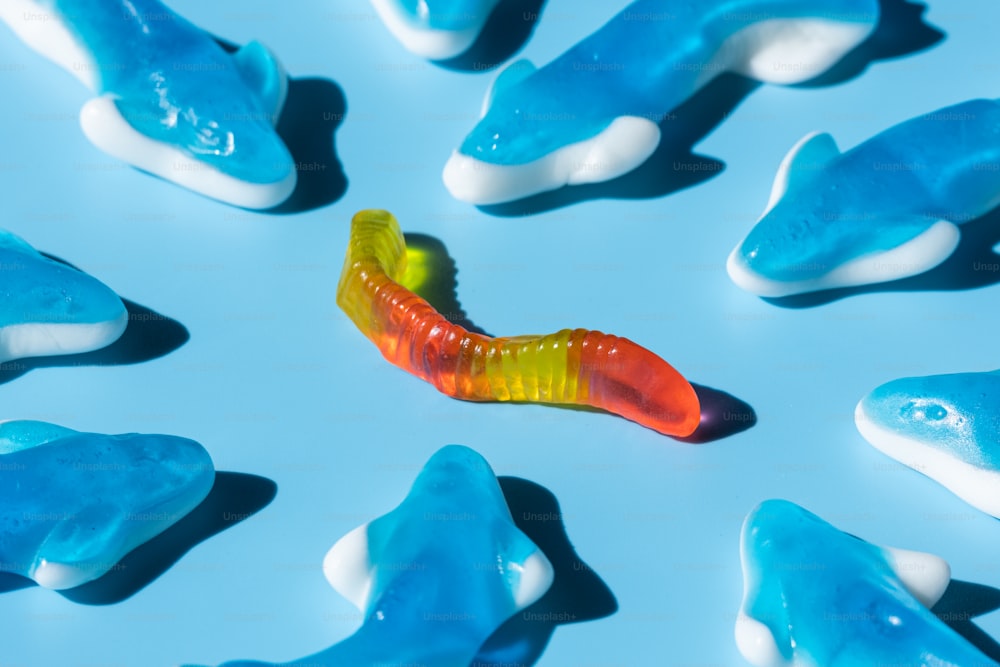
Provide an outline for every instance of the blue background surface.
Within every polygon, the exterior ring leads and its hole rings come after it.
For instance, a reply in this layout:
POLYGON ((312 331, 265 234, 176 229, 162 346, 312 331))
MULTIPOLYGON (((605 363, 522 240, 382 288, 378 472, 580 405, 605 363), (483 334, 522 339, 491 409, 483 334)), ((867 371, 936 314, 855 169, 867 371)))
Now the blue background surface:
MULTIPOLYGON (((303 213, 279 216, 232 209, 135 171, 97 152, 78 129, 77 113, 89 94, 75 79, 25 47, 5 28, 0 33, 0 180, 5 226, 40 249, 77 265, 156 314, 132 320, 140 336, 134 358, 156 356, 150 335, 169 353, 140 363, 102 355, 33 369, 0 385, 0 417, 49 420, 81 431, 170 433, 196 439, 210 451, 218 469, 260 477, 227 477, 231 494, 211 508, 218 533, 196 544, 138 593, 112 604, 86 604, 34 586, 0 593, 0 664, 4 667, 214 664, 229 659, 291 660, 327 647, 355 630, 360 614, 324 582, 322 556, 340 535, 396 506, 425 460, 444 443, 463 443, 483 453, 499 475, 522 477, 554 493, 567 534, 582 562, 611 590, 619 609, 602 620, 559 625, 538 665, 603 667, 657 663, 693 667, 744 665, 731 637, 742 588, 737 542, 742 519, 761 499, 790 498, 845 530, 882 544, 934 552, 950 560, 956 579, 1000 588, 1000 526, 932 482, 879 454, 862 440, 853 424, 853 407, 867 390, 899 376, 994 369, 1000 267, 990 267, 991 247, 1000 237, 997 217, 978 224, 956 260, 927 277, 803 308, 777 307, 738 290, 724 272, 725 259, 765 206, 774 172, 787 149, 810 130, 828 130, 845 149, 895 123, 966 99, 997 96, 1000 85, 996 30, 1000 4, 969 0, 934 2, 924 18, 947 36, 923 52, 874 63, 857 77, 826 87, 759 87, 730 112, 694 150, 725 165, 665 157, 658 168, 659 189, 703 164, 710 179, 667 196, 591 199, 527 217, 495 215, 452 200, 439 180, 443 163, 474 122, 491 76, 482 62, 463 73, 428 63, 403 50, 364 2, 302 0, 292 8, 260 1, 173 1, 173 10, 234 44, 260 38, 319 101, 303 109, 302 127, 322 129, 307 143, 319 153, 334 134, 338 162, 315 162, 314 178, 335 198, 340 164, 349 184, 337 201, 303 213), (459 403, 387 364, 333 303, 352 213, 369 206, 393 210, 405 231, 433 236, 445 244, 458 269, 458 298, 471 320, 493 334, 545 333, 577 325, 626 336, 658 352, 694 382, 734 395, 751 406, 757 423, 728 437, 697 445, 676 441, 614 416, 549 407, 459 403)), ((543 64, 595 29, 615 12, 603 3, 549 0, 521 55, 543 64)), ((747 423, 748 411, 722 406, 716 422, 734 432, 747 423)), ((1000 614, 974 619, 987 632, 1000 637, 1000 614)), ((971 596, 958 596, 956 614, 983 609, 971 596)), ((111 601, 106 591, 91 588, 90 602, 111 601)), ((898 18, 916 15, 892 0, 898 18)), ((150 578, 138 563, 128 573, 150 578)))

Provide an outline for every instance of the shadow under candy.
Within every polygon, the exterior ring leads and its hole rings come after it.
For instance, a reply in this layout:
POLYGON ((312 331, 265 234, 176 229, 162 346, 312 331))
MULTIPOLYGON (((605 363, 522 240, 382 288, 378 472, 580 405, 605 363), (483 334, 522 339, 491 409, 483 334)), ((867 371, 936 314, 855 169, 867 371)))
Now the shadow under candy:
MULTIPOLYGON (((403 285, 426 300, 429 304, 449 321, 471 332, 493 337, 470 320, 459 302, 457 294, 457 266, 443 242, 433 236, 417 233, 406 233, 407 272, 402 281, 403 285)), ((699 444, 721 439, 749 429, 757 423, 756 413, 749 404, 723 391, 692 383, 701 405, 701 422, 694 433, 685 437, 673 437, 679 441, 699 444)), ((585 405, 559 404, 560 409, 611 414, 604 410, 585 405)))
POLYGON ((845 82, 858 76, 874 62, 907 56, 930 48, 945 37, 945 33, 924 21, 923 16, 927 9, 926 5, 905 0, 880 0, 880 18, 875 30, 866 40, 826 72, 814 79, 798 85, 802 87, 816 87, 833 85, 845 82))
POLYGON ((0 594, 36 586, 35 582, 25 577, 8 572, 0 572, 0 594))
MULTIPOLYGON (((274 214, 293 214, 313 210, 338 201, 346 192, 348 185, 347 177, 337 156, 335 146, 335 133, 346 116, 346 97, 342 89, 332 80, 318 77, 295 78, 288 76, 286 97, 275 129, 290 152, 297 172, 296 186, 289 198, 277 206, 260 212, 274 214)), ((234 54, 241 47, 218 36, 212 36, 218 45, 229 54, 234 54)))
MULTIPOLYGON (((723 171, 726 163, 716 159, 694 154, 692 148, 716 129, 762 83, 733 73, 723 73, 675 109, 663 109, 664 116, 659 124, 661 139, 654 153, 639 167, 617 178, 598 183, 569 186, 501 204, 478 206, 483 212, 500 217, 520 217, 538 214, 594 199, 645 199, 662 197, 707 181, 723 171)), ((873 34, 823 75, 798 85, 802 87, 827 86, 845 82, 859 75, 876 61, 902 57, 928 48, 943 38, 942 32, 924 22, 922 16, 926 6, 899 0, 881 0, 880 20, 873 34)))
POLYGON ((289 150, 296 165, 297 181, 295 189, 286 201, 266 212, 274 214, 299 213, 316 209, 337 202, 346 193, 348 181, 335 149, 335 133, 345 118, 347 109, 346 98, 341 88, 331 80, 323 78, 289 78, 287 97, 276 129, 289 150))
POLYGON ((216 473, 215 482, 207 497, 192 511, 162 533, 128 553, 107 573, 97 579, 72 589, 59 591, 64 597, 74 602, 91 605, 108 605, 126 600, 147 586, 173 566, 190 550, 200 543, 253 515, 269 504, 276 495, 277 486, 272 480, 256 475, 223 471, 216 473))
MULTIPOLYGON (((277 487, 273 480, 250 474, 221 471, 216 473, 214 484, 206 498, 193 510, 163 532, 128 553, 106 573, 100 577, 75 588, 56 591, 68 600, 86 605, 110 605, 126 600, 147 586, 163 574, 199 543, 255 514, 270 503, 276 495, 277 487)), ((0 594, 38 585, 29 578, 7 572, 0 572, 0 594)))
POLYGON ((939 265, 921 274, 893 281, 826 290, 778 298, 765 298, 764 300, 776 306, 794 309, 815 307, 860 294, 925 291, 958 291, 976 289, 1000 283, 1000 256, 993 249, 1000 241, 1000 206, 985 215, 960 225, 960 241, 954 252, 939 265))
POLYGON ((619 177, 603 182, 568 186, 509 202, 478 206, 484 213, 501 217, 526 217, 597 199, 647 199, 661 197, 699 184, 724 171, 725 164, 718 160, 694 154, 692 148, 719 125, 750 93, 760 86, 758 82, 733 74, 724 74, 715 79, 677 108, 665 113, 659 124, 661 139, 654 153, 637 168, 619 177))
POLYGON ((408 268, 402 282, 403 286, 417 294, 424 299, 436 310, 449 321, 473 333, 490 336, 468 318, 457 297, 457 266, 443 242, 433 236, 417 233, 405 233, 404 237, 406 246, 408 268))
POLYGON ((545 0, 501 0, 491 14, 477 39, 470 48, 457 56, 445 60, 431 61, 448 70, 478 72, 491 70, 501 65, 519 51, 531 36, 540 17, 545 0))
POLYGON ((515 523, 542 551, 552 564, 555 575, 550 589, 536 602, 504 623, 482 647, 471 667, 502 667, 506 665, 530 666, 536 664, 559 625, 596 620, 614 614, 619 607, 614 595, 597 573, 579 557, 569 540, 558 501, 548 489, 533 482, 515 477, 501 476, 498 480, 515 523))
POLYGON ((0 363, 0 385, 13 380, 36 368, 86 366, 125 365, 141 363, 167 355, 185 344, 190 338, 189 332, 181 323, 148 308, 126 299, 122 299, 128 314, 128 323, 124 332, 115 342, 101 349, 86 353, 27 358, 0 363))
POLYGON ((696 444, 701 444, 725 438, 749 429, 757 423, 757 417, 755 411, 748 403, 726 392, 699 384, 691 383, 699 399, 701 414, 701 420, 695 432, 685 437, 673 437, 678 441, 696 444))
POLYGON ((1000 609, 1000 590, 989 586, 958 580, 952 580, 941 599, 935 605, 932 610, 943 622, 994 661, 1000 661, 1000 643, 972 622, 972 618, 1000 609))

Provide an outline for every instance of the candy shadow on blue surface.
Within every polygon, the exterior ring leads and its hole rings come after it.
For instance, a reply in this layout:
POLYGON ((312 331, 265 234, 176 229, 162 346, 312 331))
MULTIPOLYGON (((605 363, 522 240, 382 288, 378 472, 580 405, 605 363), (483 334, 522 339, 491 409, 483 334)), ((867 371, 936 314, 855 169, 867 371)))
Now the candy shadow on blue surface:
POLYGON ((569 540, 558 501, 548 489, 530 481, 515 477, 501 476, 498 480, 516 525, 540 548, 552 564, 555 574, 552 586, 547 593, 534 604, 512 617, 493 634, 480 651, 472 667, 500 667, 507 665, 530 666, 536 663, 559 625, 597 620, 616 613, 618 605, 614 595, 596 572, 579 557, 569 540))
POLYGON ((457 266, 443 242, 433 236, 417 233, 405 233, 404 237, 408 253, 425 255, 424 261, 430 268, 426 281, 415 291, 450 322, 462 327, 471 332, 489 336, 484 330, 477 326, 468 318, 457 297, 457 266))
MULTIPOLYGON (((565 187, 511 202, 477 207, 485 213, 501 217, 519 217, 538 214, 595 199, 647 199, 661 197, 700 184, 724 171, 725 163, 713 158, 693 154, 693 148, 725 120, 762 83, 731 73, 723 73, 673 111, 664 109, 665 117, 660 123, 661 140, 655 152, 638 168, 617 178, 605 182, 565 187)), ((875 61, 897 58, 926 49, 943 39, 944 33, 924 23, 922 16, 927 7, 902 0, 881 0, 882 7, 879 24, 871 36, 826 73, 799 86, 814 87, 834 85, 856 77, 875 61)))
POLYGON ((880 0, 880 19, 875 31, 860 45, 824 74, 799 86, 802 87, 815 87, 832 85, 844 82, 862 74, 867 67, 876 61, 898 58, 926 50, 945 38, 945 33, 924 21, 923 16, 927 9, 926 5, 905 0, 880 0))
POLYGON ((36 584, 31 580, 25 577, 7 572, 0 572, 0 594, 18 590, 25 588, 34 587, 36 584))
POLYGON ((331 80, 323 78, 290 79, 287 98, 276 129, 291 153, 296 165, 297 175, 296 188, 285 202, 266 212, 276 214, 300 213, 323 207, 338 201, 347 191, 348 180, 336 153, 335 134, 347 114, 346 98, 341 88, 331 80))
POLYGON ((597 183, 568 186, 510 202, 476 207, 485 213, 500 217, 521 217, 533 215, 596 199, 647 199, 661 197, 699 184, 721 173, 726 165, 721 161, 691 153, 693 146, 715 129, 760 84, 747 78, 731 74, 722 74, 679 107, 667 114, 660 123, 661 139, 654 153, 636 169, 615 179, 597 183))
POLYGON ((699 384, 691 383, 699 399, 701 410, 701 420, 698 427, 691 436, 673 438, 679 441, 695 444, 701 444, 725 438, 749 429, 757 423, 757 417, 755 411, 748 403, 726 392, 699 384))
POLYGON ((767 298, 763 300, 778 306, 793 309, 816 307, 861 294, 924 291, 958 291, 982 288, 1000 283, 1000 256, 992 250, 1000 241, 1000 206, 985 215, 959 226, 961 236, 957 248, 945 261, 927 272, 895 281, 828 290, 779 298, 767 298))
POLYGON ((519 51, 530 37, 541 15, 545 0, 502 0, 492 12, 478 38, 468 50, 450 59, 433 61, 437 65, 449 70, 479 72, 491 70, 501 65, 519 51))
MULTIPOLYGON (((457 266, 443 242, 433 236, 417 233, 404 234, 408 252, 424 255, 424 261, 430 268, 428 277, 416 292, 449 321, 474 333, 492 336, 468 319, 457 298, 457 266)), ((700 444, 724 438, 751 428, 758 421, 755 412, 749 404, 725 392, 705 386, 692 383, 701 405, 701 421, 697 430, 691 436, 675 438, 679 441, 700 444)), ((558 405, 557 407, 575 411, 611 414, 604 410, 584 405, 558 405)), ((510 405, 519 405, 511 401, 510 405)))
POLYGON ((1000 661, 1000 643, 972 622, 972 618, 1000 609, 1000 590, 989 586, 957 580, 952 580, 942 597, 932 610, 941 620, 994 661, 1000 661))
MULTIPOLYGON (((102 577, 73 589, 58 591, 61 595, 74 602, 91 605, 105 605, 120 602, 132 596, 164 573, 197 544, 256 513, 271 502, 276 495, 277 487, 273 481, 256 475, 217 471, 214 484, 207 497, 191 512, 161 534, 130 552, 102 577)), ((26 577, 0 572, 0 593, 36 586, 34 582, 26 577)))
POLYGON ((105 605, 118 603, 129 598, 144 588, 173 566, 190 550, 203 541, 255 514, 272 501, 277 491, 277 486, 271 479, 249 474, 223 471, 216 473, 215 483, 205 500, 182 519, 162 533, 129 553, 106 574, 95 580, 73 589, 58 592, 75 603, 91 605, 105 605))
MULTIPOLYGON (((276 207, 261 212, 275 214, 291 214, 309 211, 334 203, 344 195, 348 186, 347 177, 336 154, 334 134, 346 116, 346 97, 342 89, 332 80, 317 77, 303 78, 288 77, 288 89, 276 129, 292 156, 297 172, 296 187, 286 201, 276 207)), ((240 50, 238 45, 213 35, 216 42, 228 53, 232 54, 240 50)))
POLYGON ((36 368, 86 366, 126 365, 146 362, 167 355, 185 344, 190 338, 189 332, 181 323, 137 303, 122 298, 128 314, 128 325, 119 339, 104 348, 87 353, 49 356, 21 359, 0 363, 0 385, 13 380, 36 368))

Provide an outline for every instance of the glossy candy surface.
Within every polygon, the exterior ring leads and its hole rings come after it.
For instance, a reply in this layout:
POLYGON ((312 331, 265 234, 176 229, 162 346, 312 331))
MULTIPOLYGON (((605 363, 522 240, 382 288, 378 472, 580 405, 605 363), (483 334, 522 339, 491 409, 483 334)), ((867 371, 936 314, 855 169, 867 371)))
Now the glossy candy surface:
POLYGON ((978 509, 1000 518, 1000 372, 961 373, 897 379, 877 387, 859 402, 855 415, 856 424, 863 437, 882 452, 935 480, 978 509))
POLYGON ((890 128, 842 154, 829 134, 809 134, 787 154, 775 180, 769 203, 759 222, 729 256, 728 270, 736 285, 761 296, 776 297, 825 289, 889 281, 928 271, 953 253, 960 235, 957 225, 983 215, 1000 203, 1000 184, 994 168, 1000 159, 1000 104, 992 100, 973 100, 916 117, 890 128))
POLYGON ((85 134, 100 149, 139 168, 200 193, 239 206, 261 209, 277 205, 291 193, 296 181, 295 163, 273 127, 284 103, 287 86, 286 75, 276 59, 257 41, 229 55, 212 37, 155 0, 8 0, 0 5, 0 17, 27 44, 70 72, 97 94, 81 109, 80 120, 85 134))
POLYGON ((186 515, 206 497, 214 482, 214 467, 208 453, 195 441, 173 436, 136 434, 108 435, 79 432, 52 424, 34 421, 12 421, 0 423, 0 570, 29 577, 45 588, 68 589, 102 576, 130 551, 160 533, 186 515))
POLYGON ((745 590, 735 632, 738 647, 748 661, 762 667, 871 667, 875 665, 912 665, 950 667, 995 664, 928 610, 947 589, 951 569, 943 560, 930 554, 880 547, 843 532, 799 506, 784 500, 768 500, 759 505, 745 520, 740 539, 745 590))
POLYGON ((442 59, 456 56, 465 51, 474 43, 499 0, 372 0, 373 5, 388 28, 407 49, 428 59, 442 59))
MULTIPOLYGON (((515 526, 502 493, 490 466, 479 454, 464 446, 450 445, 439 450, 424 467, 406 498, 396 509, 346 534, 327 554, 323 566, 328 581, 363 612, 365 621, 355 634, 329 649, 286 665, 311 665, 318 667, 377 665, 432 665, 436 667, 469 667, 483 643, 507 618, 536 601, 552 585, 552 566, 534 543, 515 526)), ((271 665, 263 662, 229 661, 222 667, 246 667, 271 665)))
POLYGON ((471 332, 448 321, 423 299, 397 283, 406 269, 406 245, 395 218, 387 211, 369 210, 357 213, 352 221, 350 243, 338 287, 337 303, 391 363, 434 385, 440 391, 455 398, 478 401, 519 401, 587 405, 607 410, 668 435, 690 436, 700 422, 700 406, 693 388, 673 367, 652 352, 624 338, 582 329, 566 330, 544 336, 491 337, 471 332))
POLYGON ((82 353, 105 347, 119 338, 127 325, 128 313, 120 298, 108 287, 96 279, 68 265, 45 257, 20 238, 4 230, 0 230, 0 347, 0 362, 27 357, 82 353))
POLYGON ((879 0, 711 0, 707 2, 656 0, 636 0, 615 16, 605 26, 541 69, 526 61, 515 62, 499 75, 485 101, 483 116, 445 166, 443 180, 455 198, 477 204, 491 204, 513 200, 566 185, 605 181, 631 171, 651 156, 660 140, 660 123, 674 109, 723 71, 732 71, 766 82, 789 84, 816 78, 867 37, 879 21, 879 0))

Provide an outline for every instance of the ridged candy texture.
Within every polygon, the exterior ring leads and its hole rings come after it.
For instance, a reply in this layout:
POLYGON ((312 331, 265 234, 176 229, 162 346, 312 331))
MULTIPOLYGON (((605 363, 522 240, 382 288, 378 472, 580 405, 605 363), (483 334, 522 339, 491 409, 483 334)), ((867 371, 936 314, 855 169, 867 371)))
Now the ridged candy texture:
POLYGON ((693 387, 668 363, 650 351, 625 338, 583 329, 566 329, 552 334, 494 338, 471 332, 447 320, 426 301, 398 283, 406 264, 405 241, 395 218, 386 211, 368 210, 357 213, 352 221, 350 241, 337 292, 337 303, 391 363, 434 385, 439 391, 455 398, 474 401, 515 401, 587 405, 606 410, 668 435, 689 436, 700 423, 700 405, 693 387))

